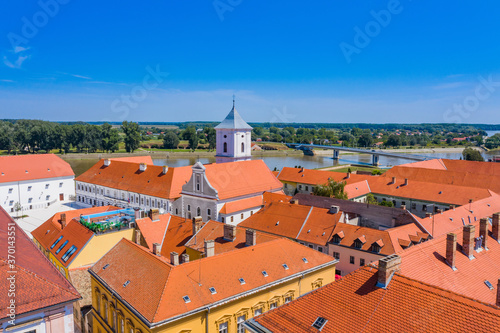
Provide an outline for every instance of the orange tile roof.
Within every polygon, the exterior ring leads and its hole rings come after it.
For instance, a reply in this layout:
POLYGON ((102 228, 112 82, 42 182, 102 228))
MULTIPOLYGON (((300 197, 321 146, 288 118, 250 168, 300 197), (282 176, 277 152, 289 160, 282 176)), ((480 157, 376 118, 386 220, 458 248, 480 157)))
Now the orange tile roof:
POLYGON ((169 258, 171 252, 177 252, 179 255, 185 252, 185 244, 193 235, 192 221, 181 217, 172 215, 168 224, 167 230, 162 237, 161 246, 161 254, 165 257, 169 258))
MULTIPOLYGON (((409 248, 399 253, 402 259, 401 272, 408 277, 473 298, 485 303, 496 304, 497 282, 500 277, 500 245, 489 233, 487 244, 489 251, 474 252, 475 259, 471 260, 461 251, 463 240, 463 226, 451 231, 457 235, 457 246, 455 266, 458 269, 454 272, 446 262, 446 233, 424 243, 409 248), (493 291, 489 289, 485 283, 487 279, 494 287, 493 291)), ((473 223, 477 229, 475 237, 479 237, 479 221, 473 223)), ((489 231, 491 227, 488 223, 489 231)))
POLYGON ((444 167, 440 168, 430 166, 430 161, 426 164, 418 164, 423 162, 414 163, 396 166, 386 172, 383 176, 388 177, 405 178, 427 182, 487 189, 500 193, 500 167, 495 164, 499 163, 466 161, 460 160, 432 160, 434 164, 438 164, 444 167))
POLYGON ((392 183, 392 177, 379 176, 381 177, 371 177, 368 181, 372 193, 377 194, 403 198, 409 198, 417 200, 447 204, 463 205, 469 202, 469 198, 475 201, 486 198, 491 196, 491 192, 486 189, 462 186, 458 186, 413 180, 409 180, 408 185, 404 185, 405 180, 401 178, 396 178, 396 182, 392 183))
POLYGON ((263 193, 263 203, 264 205, 269 203, 275 201, 289 202, 292 198, 293 197, 285 195, 283 191, 273 192, 272 192, 267 191, 263 193))
POLYGON ((332 236, 338 234, 341 239, 339 245, 347 247, 354 247, 354 242, 357 238, 364 242, 360 250, 370 252, 372 251, 372 245, 380 241, 385 245, 381 247, 379 254, 382 255, 389 255, 395 253, 394 245, 388 232, 376 229, 343 223, 338 223, 333 231, 332 236))
POLYGON ((31 180, 38 179, 44 179, 57 177, 74 176, 74 173, 70 165, 59 157, 53 154, 30 154, 28 155, 4 156, 0 156, 0 183, 31 180))
POLYGON ((69 304, 80 299, 80 295, 76 290, 69 282, 46 257, 42 254, 17 223, 0 207, 0 292, 2 296, 0 298, 0 321, 8 316, 9 312, 7 307, 11 299, 8 297, 9 283, 7 279, 11 275, 10 271, 15 271, 16 279, 16 291, 15 302, 16 317, 29 312, 35 312, 50 307, 63 304, 69 304), (14 266, 10 266, 8 255, 8 232, 12 232, 12 226, 15 226, 15 245, 17 249, 15 253, 15 262, 14 266))
POLYGON ((307 248, 287 239, 278 239, 264 243, 174 266, 168 264, 164 258, 156 256, 146 249, 127 240, 123 239, 91 268, 90 273, 111 288, 116 295, 144 317, 150 324, 168 320, 191 311, 203 311, 209 306, 216 306, 229 298, 249 292, 288 277, 298 275, 307 270, 322 266, 334 265, 337 261, 329 256, 307 248), (217 293, 213 294, 209 291, 210 287, 216 288, 217 293), (191 299, 187 304, 183 299, 186 295, 191 299), (245 284, 239 283, 238 278, 244 278, 245 284), (269 274, 266 278, 261 274, 264 270, 269 274), (281 264, 288 264, 289 269, 285 270, 281 264), (109 264, 105 271, 101 268, 109 264), (126 280, 131 282, 124 287, 126 280), (307 264, 301 259, 307 258, 307 264))
POLYGON ((261 207, 263 204, 263 199, 261 195, 257 196, 256 196, 248 198, 232 201, 225 203, 221 210, 220 209, 220 214, 230 214, 245 210, 247 210, 251 208, 261 207))
POLYGON ((296 239, 321 245, 325 245, 331 237, 331 234, 335 226, 341 217, 343 213, 331 214, 328 209, 318 208, 282 202, 273 202, 268 205, 239 224, 239 226, 253 229, 293 239, 296 239))
POLYGON ((207 178, 210 183, 217 191, 220 200, 253 194, 260 192, 281 190, 283 186, 281 182, 275 177, 264 161, 260 160, 253 160, 214 164, 210 164, 204 165, 207 178))
POLYGON ((34 238, 46 249, 50 247, 53 243, 59 236, 61 231, 61 214, 66 214, 66 222, 69 223, 72 219, 80 216, 81 215, 86 215, 103 212, 115 210, 120 208, 113 206, 100 206, 98 207, 94 207, 67 211, 59 212, 55 214, 33 231, 31 233, 34 238))
POLYGON ((146 217, 141 219, 136 220, 137 227, 140 231, 150 250, 154 249, 153 248, 153 243, 161 244, 164 237, 166 229, 171 219, 172 215, 170 214, 163 214, 159 216, 159 221, 152 221, 150 217, 146 217))
POLYGON ((115 161, 129 162, 136 163, 145 163, 148 165, 153 165, 153 161, 151 156, 133 156, 131 157, 126 157, 114 158, 110 158, 110 160, 115 161))
MULTIPOLYGON (((204 240, 214 240, 214 246, 215 254, 218 254, 246 247, 246 232, 247 228, 236 226, 236 235, 234 241, 226 240, 224 238, 224 226, 227 224, 215 221, 208 221, 199 231, 195 236, 191 237, 189 241, 184 245, 186 246, 200 252, 204 253, 204 240)), ((258 244, 277 239, 280 237, 256 231, 256 242, 258 244)))
POLYGON ((100 160, 86 172, 76 178, 76 181, 84 182, 131 192, 143 194, 166 199, 175 199, 179 197, 183 186, 191 177, 192 171, 190 166, 173 168, 168 168, 167 174, 163 174, 163 166, 148 165, 144 172, 139 171, 139 163, 130 163, 117 160, 113 160, 109 166, 104 166, 104 160, 100 160))
MULTIPOLYGON (((447 169, 442 159, 431 159, 433 160, 428 160, 424 161, 414 162, 406 164, 399 165, 399 167, 418 168, 432 169, 439 170, 445 170, 447 169)), ((391 170, 395 168, 394 166, 391 170)))
MULTIPOLYGON (((327 321, 321 332, 418 332, 500 332, 500 308, 481 303, 473 299, 420 282, 397 273, 393 277, 387 289, 377 288, 377 269, 365 266, 341 279, 282 306, 252 319, 249 323, 256 322, 274 333, 285 332, 319 332, 312 326, 318 317, 324 317, 327 321)), ((265 332, 257 329, 253 332, 265 332)))
POLYGON ((366 195, 370 193, 371 192, 370 187, 368 183, 368 181, 364 180, 359 182, 347 184, 345 185, 344 190, 348 197, 348 199, 351 199, 366 195))
POLYGON ((350 174, 349 179, 347 173, 328 171, 285 167, 279 172, 278 178, 280 181, 293 182, 297 183, 315 185, 322 184, 326 184, 330 178, 338 182, 343 181, 349 184, 359 182, 373 177, 372 176, 352 174, 350 174))
POLYGON ((470 204, 468 204, 448 210, 440 214, 436 214, 431 217, 425 218, 420 218, 416 217, 422 227, 430 233, 434 233, 435 237, 442 235, 472 222, 478 221, 482 218, 488 217, 495 213, 500 212, 500 194, 492 193, 491 197, 476 201, 470 204))
POLYGON ((422 229, 415 223, 408 224, 385 230, 388 233, 396 254, 412 244, 411 239, 416 236, 423 241, 427 240, 430 235, 422 231, 422 229))

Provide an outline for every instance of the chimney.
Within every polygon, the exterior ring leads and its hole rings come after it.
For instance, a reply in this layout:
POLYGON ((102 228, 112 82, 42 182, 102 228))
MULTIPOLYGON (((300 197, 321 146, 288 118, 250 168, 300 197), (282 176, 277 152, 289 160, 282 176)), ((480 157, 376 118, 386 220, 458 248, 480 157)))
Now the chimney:
POLYGON ((500 306, 500 279, 499 277, 497 284, 497 290, 496 305, 499 306, 500 306))
POLYGON ((134 216, 136 220, 141 218, 141 210, 139 209, 135 209, 134 212, 134 216))
POLYGON ((147 167, 146 163, 140 163, 139 170, 143 172, 144 171, 146 171, 147 167))
POLYGON ((161 256, 160 249, 161 251, 160 247, 160 244, 158 243, 153 243, 153 254, 158 255, 156 256, 161 256))
POLYGON ((346 176, 346 179, 350 179, 351 174, 348 172, 346 176))
POLYGON ((170 260, 171 264, 175 266, 179 265, 179 256, 177 252, 171 252, 170 255, 170 260))
POLYGON ((462 246, 463 252, 470 260, 474 259, 473 252, 474 246, 475 230, 475 226, 471 224, 470 224, 463 226, 463 242, 462 246))
POLYGON ((392 177, 392 184, 395 184, 396 182, 396 177, 392 177))
POLYGON ((291 202, 289 203, 297 205, 299 204, 299 200, 297 199, 293 199, 289 201, 291 202))
POLYGON ((209 257, 214 256, 215 252, 214 244, 214 240, 205 240, 204 251, 205 249, 205 257, 209 257))
POLYGON ((236 236, 236 226, 227 224, 224 224, 224 240, 230 241, 233 242, 236 236))
POLYGON ((407 177, 406 179, 405 177, 404 186, 407 186, 409 182, 407 177))
POLYGON ((142 232, 138 229, 136 229, 135 232, 135 243, 139 245, 140 245, 141 233, 142 232))
POLYGON ((401 259, 399 255, 394 254, 389 256, 388 256, 379 260, 378 274, 378 278, 377 287, 386 289, 388 286, 392 278, 394 273, 400 271, 401 259))
POLYGON ((189 261, 189 255, 186 253, 185 253, 181 255, 181 263, 188 263, 189 261))
POLYGON ((256 245, 256 240, 257 234, 256 236, 256 231, 252 229, 246 229, 246 246, 251 246, 256 245))
POLYGON ((148 214, 150 219, 153 221, 158 221, 159 219, 159 210, 157 209, 151 209, 148 214))
POLYGON ((437 214, 442 214, 443 213, 442 209, 436 209, 437 214))
POLYGON ((406 205, 401 205, 401 209, 406 210, 406 205))
POLYGON ((453 233, 449 233, 447 234, 446 245, 446 260, 449 266, 455 271, 456 269, 455 264, 455 260, 457 244, 457 235, 453 233))
POLYGON ((197 234, 198 232, 201 228, 203 223, 202 221, 202 217, 194 217, 192 220, 192 231, 193 235, 197 234))
POLYGON ((480 237, 481 235, 483 239, 482 242, 482 247, 486 250, 488 250, 487 244, 488 236, 488 219, 486 218, 481 218, 480 221, 480 237))
POLYGON ((331 205, 329 212, 329 213, 334 214, 338 213, 340 210, 339 206, 331 205))
POLYGON ((110 165, 111 161, 110 159, 104 159, 104 166, 106 166, 106 167, 110 165))
POLYGON ((432 213, 428 212, 426 212, 425 217, 428 218, 432 217, 432 213))
POLYGON ((454 205, 450 205, 449 208, 451 210, 455 210, 456 206, 454 205))
POLYGON ((162 172, 163 174, 167 174, 168 170, 169 167, 167 166, 163 166, 163 171, 162 172))
POLYGON ((492 215, 492 235, 495 240, 497 240, 500 244, 500 213, 496 213, 492 215))
POLYGON ((66 215, 65 213, 61 213, 60 217, 61 229, 64 229, 65 228, 67 224, 66 219, 66 215))

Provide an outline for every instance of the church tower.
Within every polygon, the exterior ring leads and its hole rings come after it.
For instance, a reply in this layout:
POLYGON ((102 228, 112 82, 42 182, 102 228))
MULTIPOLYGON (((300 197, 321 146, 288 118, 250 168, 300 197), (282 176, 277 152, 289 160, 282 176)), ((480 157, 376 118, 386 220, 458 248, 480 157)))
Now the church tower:
POLYGON ((246 123, 235 109, 235 102, 233 96, 233 108, 224 120, 220 124, 215 127, 216 131, 216 163, 250 160, 251 158, 251 133, 252 127, 246 123))

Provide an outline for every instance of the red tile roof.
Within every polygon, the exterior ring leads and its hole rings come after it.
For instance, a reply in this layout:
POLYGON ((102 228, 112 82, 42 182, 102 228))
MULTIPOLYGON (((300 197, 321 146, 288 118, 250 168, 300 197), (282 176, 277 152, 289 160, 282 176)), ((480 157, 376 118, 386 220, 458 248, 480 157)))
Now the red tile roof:
POLYGON ((418 237, 422 241, 428 240, 429 234, 423 232, 421 228, 415 223, 408 224, 385 230, 389 235, 391 241, 394 248, 395 254, 401 251, 412 244, 411 240, 418 237))
POLYGON ((338 223, 333 231, 332 236, 338 234, 341 239, 339 245, 354 248, 354 241, 359 238, 363 243, 360 250, 370 252, 372 251, 372 247, 374 243, 382 244, 379 254, 382 255, 387 255, 394 254, 395 251, 393 243, 388 232, 376 229, 347 224, 345 223, 338 223))
POLYGON ((500 194, 492 193, 491 197, 473 202, 474 203, 468 204, 448 210, 440 214, 436 214, 431 217, 425 218, 414 217, 419 221, 420 225, 424 228, 431 234, 434 232, 435 237, 442 235, 472 222, 478 221, 482 218, 488 217, 495 213, 500 212, 500 194))
MULTIPOLYGON (((488 251, 474 252, 475 259, 471 260, 461 251, 463 242, 463 226, 451 231, 457 235, 457 246, 455 266, 458 269, 454 272, 446 262, 446 235, 442 235, 419 245, 411 247, 399 253, 402 259, 401 273, 411 278, 473 298, 485 303, 496 304, 497 282, 500 277, 500 244, 488 234, 488 251), (495 287, 492 291, 485 283, 486 279, 495 287)), ((477 229, 475 237, 479 237, 479 221, 473 223, 477 229)), ((491 232, 491 226, 487 225, 491 232)))
MULTIPOLYGON (((321 332, 457 332, 500 332, 500 308, 488 305, 443 289, 426 284, 397 273, 393 276, 388 289, 376 288, 377 269, 365 266, 341 279, 282 306, 250 320, 250 323, 255 322, 274 333, 285 332, 319 332, 312 326, 318 317, 324 317, 327 321, 321 332)), ((265 332, 257 329, 253 332, 265 332)))
POLYGON ((33 231, 31 233, 34 238, 45 248, 49 248, 53 243, 59 236, 61 231, 61 214, 66 214, 66 222, 69 223, 72 219, 80 216, 81 215, 85 215, 98 213, 115 210, 120 208, 112 206, 99 206, 101 207, 96 207, 74 210, 59 212, 55 214, 45 222, 33 231))
POLYGON ((168 224, 168 227, 162 239, 161 246, 161 254, 165 257, 169 258, 171 252, 177 252, 179 255, 185 252, 185 244, 193 235, 192 221, 185 218, 180 217, 172 215, 168 224))
POLYGON ((293 239, 296 239, 317 244, 324 245, 328 242, 335 226, 341 217, 343 213, 331 214, 328 209, 318 208, 282 202, 273 202, 268 205, 239 224, 239 226, 253 229, 293 239))
POLYGON ((53 154, 29 154, 31 155, 0 156, 0 183, 31 180, 52 178, 57 177, 74 176, 74 173, 70 165, 59 157, 53 154))
POLYGON ((274 176, 263 160, 249 160, 227 163, 211 164, 203 165, 206 169, 205 173, 210 184, 217 190, 219 199, 222 200, 242 196, 253 194, 260 192, 281 190, 283 186, 281 182, 274 176))
POLYGON ((468 203, 470 198, 474 201, 480 200, 491 196, 491 192, 483 188, 479 188, 441 184, 410 179, 408 185, 404 185, 406 179, 402 178, 397 178, 394 184, 391 177, 379 176, 381 177, 371 177, 368 181, 372 193, 403 198, 410 198, 423 201, 440 203, 445 204, 449 204, 462 205, 468 203))
POLYGON ((71 303, 81 298, 76 290, 69 282, 57 269, 38 249, 24 232, 0 206, 0 292, 2 296, 0 298, 0 319, 6 318, 9 314, 7 308, 10 298, 8 297, 9 283, 7 279, 11 275, 10 271, 15 271, 16 279, 16 294, 15 298, 16 312, 16 316, 26 313, 65 303, 71 303), (15 226, 15 262, 14 267, 10 266, 7 255, 8 253, 8 232, 12 232, 12 226, 15 226))
POLYGON ((354 183, 346 184, 344 188, 344 191, 347 195, 348 199, 351 199, 366 195, 370 193, 371 192, 370 187, 367 180, 365 180, 358 182, 354 183))
POLYGON ((168 199, 175 199, 179 197, 183 185, 191 178, 192 171, 190 166, 173 168, 168 168, 167 174, 163 174, 163 166, 148 165, 144 172, 139 171, 139 163, 133 163, 116 160, 111 161, 110 166, 104 166, 104 160, 100 160, 86 172, 75 179, 77 181, 94 184, 136 193, 140 193, 156 197, 168 199))
POLYGON ((125 162, 140 163, 144 163, 148 165, 153 165, 153 161, 151 156, 133 156, 131 157, 126 157, 114 158, 110 158, 111 161, 120 161, 125 162))
POLYGON ((220 211, 220 214, 232 214, 240 211, 247 210, 253 208, 260 208, 263 203, 263 199, 261 195, 252 197, 238 200, 228 202, 224 205, 220 211))
POLYGON ((123 239, 90 269, 92 275, 105 282, 114 293, 137 311, 150 323, 156 323, 167 320, 191 311, 203 311, 208 306, 214 306, 230 297, 243 294, 277 281, 322 265, 333 265, 336 261, 332 257, 304 247, 288 239, 279 239, 175 266, 168 264, 165 259, 154 255, 146 249, 127 240, 123 239), (218 293, 212 294, 208 288, 214 287, 218 293), (191 301, 187 303, 182 298, 187 295, 191 301), (266 270, 269 276, 263 277, 262 270, 266 270), (285 270, 281 264, 288 264, 289 269, 285 270), (244 278, 245 284, 239 282, 238 278, 244 278), (101 267, 110 264, 104 271, 101 267), (303 257, 307 258, 308 264, 303 261, 303 257), (126 280, 130 282, 124 287, 126 280))
POLYGON ((359 175, 350 173, 350 177, 347 173, 308 169, 285 167, 279 172, 278 179, 281 181, 291 182, 305 184, 316 185, 321 184, 326 184, 330 178, 338 182, 343 181, 349 184, 359 182, 370 178, 373 176, 359 175))
POLYGON ((146 217, 141 219, 136 220, 137 227, 140 231, 150 250, 154 249, 153 248, 153 244, 156 243, 161 244, 164 237, 166 229, 171 219, 172 215, 170 214, 164 214, 157 216, 159 217, 158 221, 152 221, 150 217, 146 217))
MULTIPOLYGON (((200 252, 204 253, 204 240, 214 240, 214 246, 215 254, 218 254, 246 247, 246 230, 248 229, 240 226, 236 226, 236 235, 234 241, 226 240, 224 238, 224 227, 226 224, 214 221, 209 221, 203 226, 195 236, 191 237, 189 241, 184 245, 186 246, 200 252)), ((279 237, 269 234, 256 231, 256 242, 258 244, 277 239, 279 237)))

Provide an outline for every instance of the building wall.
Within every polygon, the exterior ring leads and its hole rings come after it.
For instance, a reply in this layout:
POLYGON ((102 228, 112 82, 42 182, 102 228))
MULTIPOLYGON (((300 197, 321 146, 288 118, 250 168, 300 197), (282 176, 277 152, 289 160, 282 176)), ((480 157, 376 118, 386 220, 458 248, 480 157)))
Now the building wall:
MULTIPOLYGON (((270 288, 251 295, 240 298, 215 308, 211 308, 208 314, 206 310, 201 312, 168 324, 152 330, 149 329, 136 318, 120 301, 111 298, 111 294, 96 280, 92 278, 94 324, 94 333, 99 329, 103 332, 111 332, 111 327, 106 324, 102 315, 96 312, 98 294, 102 300, 103 293, 108 301, 112 300, 121 315, 117 316, 119 323, 121 318, 124 318, 125 324, 130 323, 135 329, 136 333, 138 328, 143 332, 179 333, 196 332, 218 333, 219 324, 227 322, 228 326, 228 332, 232 333, 236 333, 237 325, 237 318, 242 315, 246 315, 245 319, 249 319, 253 317, 257 309, 262 308, 264 312, 268 311, 272 303, 277 302, 279 306, 284 304, 285 298, 290 296, 292 300, 321 286, 335 281, 335 266, 330 266, 317 271, 270 288), (99 290, 99 294, 94 291, 99 290)), ((103 303, 101 300, 101 314, 103 308, 103 303)), ((108 319, 112 318, 112 314, 108 314, 108 319)), ((109 304, 108 309, 113 308, 109 304)))
POLYGON ((17 333, 29 333, 33 332, 40 333, 71 333, 75 332, 74 328, 73 311, 73 305, 71 304, 64 306, 58 306, 29 313, 28 315, 17 315, 15 320, 16 326, 11 326, 6 320, 0 321, 0 332, 17 333))
POLYGON ((354 248, 328 243, 328 255, 335 257, 334 252, 338 253, 339 255, 338 259, 339 261, 336 268, 340 275, 344 276, 354 271, 363 265, 360 264, 360 260, 364 258, 364 265, 371 263, 385 257, 385 255, 381 255, 370 252, 362 251, 354 248), (354 257, 354 264, 350 264, 350 256, 354 257))
POLYGON ((143 210, 147 211, 154 208, 163 209, 163 213, 171 213, 173 200, 170 200, 165 198, 155 197, 134 192, 130 192, 108 187, 76 181, 76 201, 86 206, 102 206, 111 205, 124 208, 133 207, 137 207, 143 210))
POLYGON ((216 157, 223 157, 216 162, 228 162, 236 160, 245 160, 251 158, 251 131, 245 131, 229 129, 217 129, 216 138, 216 157), (227 152, 224 152, 224 143, 227 143, 227 152), (241 146, 242 142, 244 145, 244 152, 241 151, 241 146))
POLYGON ((420 217, 425 217, 426 213, 434 213, 438 208, 444 211, 449 210, 450 204, 427 201, 418 200, 407 198, 403 198, 384 195, 374 193, 373 195, 378 202, 387 201, 393 202, 395 208, 400 208, 404 205, 408 211, 420 217))
POLYGON ((0 205, 10 214, 16 213, 15 208, 16 203, 19 202, 23 210, 37 209, 44 208, 53 203, 60 201, 60 194, 63 194, 63 200, 69 200, 71 195, 75 195, 75 191, 74 176, 68 176, 66 177, 58 177, 6 183, 0 183, 0 205))

